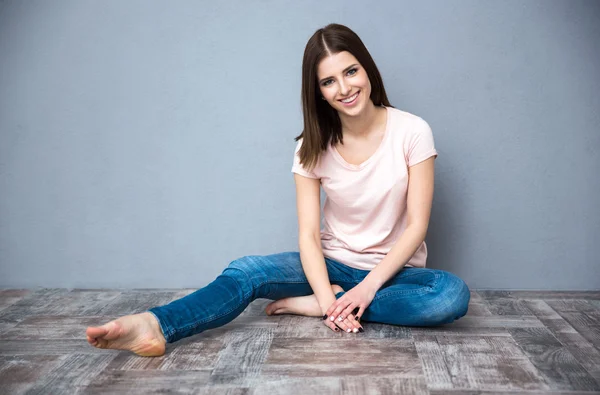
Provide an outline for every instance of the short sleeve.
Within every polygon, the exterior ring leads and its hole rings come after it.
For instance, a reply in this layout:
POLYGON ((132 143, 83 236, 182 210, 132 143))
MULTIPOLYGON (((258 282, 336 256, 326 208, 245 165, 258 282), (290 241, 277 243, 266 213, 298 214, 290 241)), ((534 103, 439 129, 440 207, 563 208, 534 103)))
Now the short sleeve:
POLYGON ((428 123, 420 117, 415 123, 408 142, 407 158, 408 167, 415 165, 427 159, 432 156, 437 156, 438 154, 435 147, 432 131, 428 123))
POLYGON ((311 178, 318 179, 319 177, 313 172, 307 171, 300 163, 299 151, 301 147, 303 139, 299 139, 299 140, 295 149, 294 159, 292 168, 291 172, 299 174, 306 177, 311 178))

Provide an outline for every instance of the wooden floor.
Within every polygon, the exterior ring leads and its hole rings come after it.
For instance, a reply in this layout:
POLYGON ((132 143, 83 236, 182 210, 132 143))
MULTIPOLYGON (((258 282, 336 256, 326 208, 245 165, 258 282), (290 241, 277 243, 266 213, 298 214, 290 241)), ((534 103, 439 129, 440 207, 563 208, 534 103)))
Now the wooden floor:
POLYGON ((43 289, 39 290, 0 290, 0 394, 151 393, 240 394, 491 394, 506 393, 529 394, 579 394, 600 393, 600 292, 517 292, 473 291, 468 314, 454 323, 436 328, 401 327, 364 322, 365 333, 336 333, 325 327, 320 319, 291 315, 269 317, 263 312, 268 300, 260 299, 252 303, 245 312, 229 324, 168 345, 166 355, 156 358, 145 358, 123 351, 94 349, 85 340, 85 328, 89 325, 98 325, 122 315, 137 313, 184 296, 194 290, 88 290, 43 289))

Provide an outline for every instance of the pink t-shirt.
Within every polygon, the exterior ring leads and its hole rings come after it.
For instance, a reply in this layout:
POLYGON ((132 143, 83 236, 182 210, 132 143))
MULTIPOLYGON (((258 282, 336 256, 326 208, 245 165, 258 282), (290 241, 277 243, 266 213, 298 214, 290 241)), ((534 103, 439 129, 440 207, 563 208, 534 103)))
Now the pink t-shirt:
MULTIPOLYGON (((320 232, 323 252, 325 256, 351 267, 364 270, 371 270, 380 262, 391 249, 407 226, 407 210, 408 168, 432 156, 437 156, 431 129, 427 122, 415 115, 392 107, 385 107, 388 111, 384 138, 375 153, 368 159, 359 165, 348 164, 330 143, 313 171, 309 172, 300 165, 298 153, 302 143, 300 138, 296 147, 292 171, 306 177, 319 179, 326 195, 323 211, 323 227, 320 232)), ((424 241, 405 266, 426 267, 427 249, 424 241)))

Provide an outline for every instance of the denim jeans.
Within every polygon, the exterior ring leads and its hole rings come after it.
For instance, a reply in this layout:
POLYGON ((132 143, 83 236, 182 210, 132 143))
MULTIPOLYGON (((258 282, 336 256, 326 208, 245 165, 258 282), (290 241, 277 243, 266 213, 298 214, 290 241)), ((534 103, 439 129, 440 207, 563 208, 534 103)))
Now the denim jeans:
MULTIPOLYGON (((205 287, 166 305, 152 308, 148 310, 157 318, 165 338, 168 343, 227 324, 243 312, 252 301, 258 298, 275 300, 313 294, 312 289, 305 275, 298 252, 285 252, 266 256, 246 256, 231 262, 217 278, 205 287)), ((449 272, 426 268, 404 267, 378 290, 373 300, 361 317, 361 322, 372 322, 408 326, 435 326, 453 322, 467 313, 471 293, 464 281, 449 272)), ((331 259, 325 258, 330 283, 340 285, 345 290, 334 295, 338 298, 366 278, 369 271, 353 268, 331 259)))

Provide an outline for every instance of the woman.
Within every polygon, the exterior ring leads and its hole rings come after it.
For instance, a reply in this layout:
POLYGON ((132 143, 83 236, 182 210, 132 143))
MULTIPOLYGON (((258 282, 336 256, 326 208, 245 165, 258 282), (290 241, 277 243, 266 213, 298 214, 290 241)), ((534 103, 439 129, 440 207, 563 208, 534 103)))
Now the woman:
POLYGON ((379 71, 360 38, 346 26, 331 24, 316 31, 307 43, 302 64, 302 100, 305 130, 298 136, 292 170, 296 183, 299 230, 299 252, 287 252, 265 256, 247 256, 234 261, 211 283, 188 296, 140 314, 125 316, 99 327, 89 327, 86 332, 89 344, 99 348, 127 349, 143 356, 158 356, 164 354, 166 344, 233 321, 256 297, 276 300, 266 307, 266 315, 286 313, 322 317, 323 323, 334 331, 364 332, 361 322, 368 321, 398 325, 433 326, 451 322, 467 314, 470 292, 463 280, 448 272, 425 268, 427 253, 425 241, 433 198, 435 149, 431 128, 422 118, 392 107, 388 100, 379 71), (328 195, 324 207, 324 229, 320 230, 320 185, 328 195))

